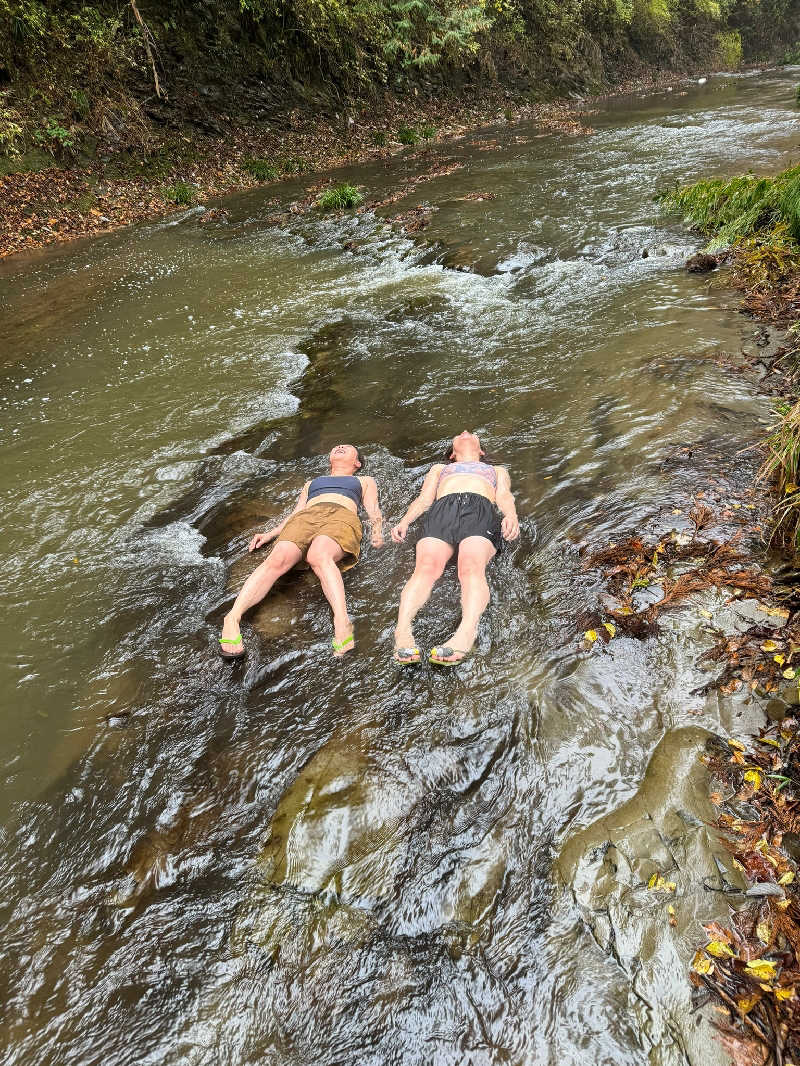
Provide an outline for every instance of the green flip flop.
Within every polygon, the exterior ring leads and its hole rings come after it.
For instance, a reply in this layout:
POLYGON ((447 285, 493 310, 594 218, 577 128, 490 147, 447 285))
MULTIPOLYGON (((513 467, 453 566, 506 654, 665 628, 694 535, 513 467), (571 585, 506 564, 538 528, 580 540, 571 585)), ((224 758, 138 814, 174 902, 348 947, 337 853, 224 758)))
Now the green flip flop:
POLYGON ((429 662, 433 664, 445 667, 454 667, 465 661, 471 652, 452 648, 448 646, 437 646, 430 649, 429 658, 429 662), (455 654, 460 655, 461 658, 453 660, 445 658, 455 654))
POLYGON ((354 644, 354 634, 352 633, 341 641, 337 641, 334 636, 332 639, 332 647, 337 656, 340 657, 345 653, 349 646, 354 644))
MULTIPOLYGON (((235 660, 243 658, 246 653, 244 649, 239 652, 227 652, 220 646, 219 653, 224 660, 235 660)), ((242 636, 240 632, 237 637, 233 639, 223 638, 219 638, 219 645, 238 645, 242 644, 242 636)))
POLYGON ((418 647, 396 647, 393 654, 393 658, 395 662, 402 666, 417 665, 421 664, 421 655, 418 647))

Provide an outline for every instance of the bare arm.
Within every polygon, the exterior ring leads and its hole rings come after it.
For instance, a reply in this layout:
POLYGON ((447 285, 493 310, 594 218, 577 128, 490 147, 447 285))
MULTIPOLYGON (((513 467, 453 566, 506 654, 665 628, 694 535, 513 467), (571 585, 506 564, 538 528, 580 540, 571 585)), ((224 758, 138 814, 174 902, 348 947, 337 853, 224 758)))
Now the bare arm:
POLYGON ((408 528, 412 523, 432 505, 436 498, 436 491, 440 475, 444 464, 436 464, 429 472, 424 481, 418 497, 412 502, 400 522, 391 531, 392 538, 397 544, 405 540, 408 528))
POLYGON ((509 474, 505 467, 495 467, 497 475, 496 504, 504 516, 502 522, 501 529, 504 539, 508 541, 517 539, 520 531, 514 497, 511 491, 509 474))
POLYGON ((277 537, 281 532, 291 517, 306 506, 310 482, 306 482, 301 490, 294 508, 290 514, 278 525, 274 526, 262 533, 256 534, 251 540, 248 546, 248 551, 252 552, 277 537))
POLYGON ((380 547, 384 545, 383 528, 383 518, 380 508, 377 484, 374 478, 363 475, 360 479, 363 491, 362 498, 364 508, 369 518, 371 527, 371 543, 373 547, 380 547))

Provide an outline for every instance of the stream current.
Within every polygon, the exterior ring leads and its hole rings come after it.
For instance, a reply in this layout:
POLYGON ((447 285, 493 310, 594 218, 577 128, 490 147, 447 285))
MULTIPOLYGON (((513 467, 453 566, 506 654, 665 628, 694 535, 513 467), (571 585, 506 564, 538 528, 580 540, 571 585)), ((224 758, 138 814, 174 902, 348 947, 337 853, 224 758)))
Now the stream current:
MULTIPOLYGON (((793 70, 674 86, 673 92, 611 100, 588 118, 593 135, 545 134, 531 122, 505 126, 341 172, 376 197, 440 164, 462 164, 391 207, 436 206, 424 246, 391 231, 373 214, 321 218, 312 212, 277 230, 264 220, 310 184, 295 182, 229 198, 227 221, 188 215, 9 261, 0 268, 0 469, 2 762, 0 1036, 7 1064, 299 1064, 660 1064, 709 1062, 682 1029, 693 927, 677 948, 677 964, 647 987, 589 927, 574 894, 553 875, 558 852, 575 833, 636 795, 659 741, 734 728, 731 701, 697 699, 697 618, 677 611, 656 638, 582 650, 574 622, 588 595, 577 549, 647 524, 657 512, 687 505, 660 466, 668 444, 720 438, 749 444, 770 410, 711 357, 755 342, 723 280, 688 276, 681 265, 698 244, 683 228, 659 219, 651 197, 665 182, 787 166, 800 141, 793 70), (252 532, 284 514, 333 443, 352 442, 364 450, 389 523, 397 521, 449 437, 472 428, 511 473, 523 534, 491 567, 492 598, 473 659, 453 673, 396 671, 389 659, 398 593, 413 564, 413 542, 367 550, 346 579, 358 648, 340 662, 330 657, 330 615, 311 575, 291 573, 244 629, 251 654, 232 670, 214 656, 220 615, 250 565, 245 546, 252 532)), ((450 635, 457 617, 457 583, 450 568, 418 621, 417 640, 425 649, 450 635)))

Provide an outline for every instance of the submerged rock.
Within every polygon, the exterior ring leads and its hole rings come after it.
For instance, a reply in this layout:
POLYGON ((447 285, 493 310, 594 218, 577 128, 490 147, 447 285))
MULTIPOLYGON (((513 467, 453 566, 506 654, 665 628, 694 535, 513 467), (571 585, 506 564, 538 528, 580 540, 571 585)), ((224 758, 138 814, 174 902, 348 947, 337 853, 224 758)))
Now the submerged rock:
MULTIPOLYGON (((709 1029, 699 1025, 700 1015, 693 1015, 688 975, 700 921, 726 920, 730 910, 721 891, 719 863, 727 870, 731 859, 708 823, 716 816, 708 796, 708 773, 699 760, 711 735, 699 728, 684 728, 668 733, 657 746, 638 792, 631 800, 568 839, 555 864, 557 876, 570 891, 598 947, 612 957, 628 976, 633 992, 631 1005, 652 1048, 650 1064, 689 1063, 693 1066, 721 1066, 728 1061, 709 1029)), ((725 875, 729 882, 739 881, 734 871, 725 875)))
POLYGON ((685 265, 688 272, 693 273, 704 273, 709 272, 717 268, 719 261, 716 256, 702 252, 698 252, 687 260, 685 265))

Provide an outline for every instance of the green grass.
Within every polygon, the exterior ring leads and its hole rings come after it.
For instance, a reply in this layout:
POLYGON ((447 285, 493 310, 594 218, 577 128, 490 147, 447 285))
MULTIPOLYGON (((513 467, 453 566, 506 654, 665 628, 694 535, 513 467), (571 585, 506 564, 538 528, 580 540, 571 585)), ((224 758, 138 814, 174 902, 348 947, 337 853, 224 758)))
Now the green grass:
POLYGON ((420 136, 418 132, 410 127, 404 126, 397 131, 396 138, 401 144, 410 145, 415 145, 420 141, 420 136))
POLYGON ((726 180, 709 180, 661 192, 655 197, 663 209, 678 213, 702 234, 710 238, 708 249, 712 250, 731 245, 748 238, 756 237, 767 238, 777 230, 795 242, 800 238, 800 166, 788 169, 771 178, 748 175, 726 180))
POLYGON ((195 202, 196 188, 183 180, 174 183, 173 185, 165 187, 162 191, 164 198, 169 201, 178 205, 188 206, 195 202))
POLYGON ((773 510, 771 540, 792 548, 797 552, 800 548, 800 400, 791 405, 783 415, 775 428, 763 443, 768 453, 759 472, 759 477, 775 481, 780 499, 773 510))
POLYGON ((344 183, 327 190, 320 196, 316 205, 323 210, 331 210, 357 207, 364 199, 357 188, 346 183, 344 183))
POLYGON ((276 180, 279 176, 279 168, 273 163, 265 159, 248 159, 243 162, 244 169, 258 182, 268 182, 276 180))
POLYGON ((420 127, 419 132, 420 136, 425 140, 430 140, 434 138, 437 132, 437 128, 429 123, 420 127))

